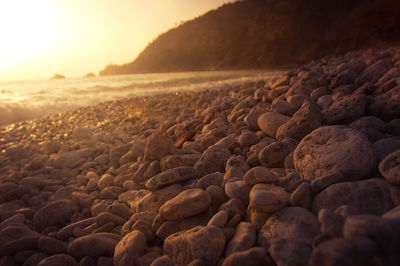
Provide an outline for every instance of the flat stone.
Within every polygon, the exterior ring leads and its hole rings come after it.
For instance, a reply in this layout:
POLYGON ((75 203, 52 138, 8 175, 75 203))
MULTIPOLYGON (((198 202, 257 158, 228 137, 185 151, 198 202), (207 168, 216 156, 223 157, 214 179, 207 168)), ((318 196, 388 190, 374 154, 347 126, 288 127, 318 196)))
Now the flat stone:
POLYGON ((247 184, 244 180, 238 179, 239 180, 234 180, 230 181, 225 184, 225 192, 228 197, 232 198, 236 198, 240 199, 243 203, 247 204, 249 200, 249 194, 251 189, 252 189, 251 185, 247 184))
POLYGON ((96 221, 97 225, 101 226, 106 224, 108 223, 112 223, 116 225, 121 225, 125 223, 126 221, 125 219, 119 216, 109 212, 102 212, 96 216, 96 221))
POLYGON ((207 225, 212 225, 221 228, 225 226, 228 221, 229 216, 228 215, 227 211, 223 210, 222 210, 218 212, 211 218, 207 225))
POLYGON ((373 149, 371 143, 360 133, 357 130, 343 126, 326 126, 313 131, 301 141, 295 150, 294 155, 294 161, 296 170, 302 178, 312 181, 319 178, 336 172, 340 172, 345 176, 347 180, 353 180, 367 177, 374 168, 376 163, 373 149))
POLYGON ((194 168, 190 166, 182 166, 176 168, 170 169, 160 173, 154 176, 147 181, 145 185, 148 190, 153 191, 154 191, 165 186, 170 185, 176 183, 181 183, 188 180, 196 178, 199 176, 199 172, 194 168))
POLYGON ((73 236, 73 230, 76 228, 84 228, 96 222, 96 217, 90 217, 92 218, 87 218, 67 225, 59 230, 57 233, 57 238, 63 240, 67 240, 68 238, 73 236))
POLYGON ((273 138, 277 137, 276 136, 276 133, 279 127, 285 123, 291 118, 289 117, 278 113, 272 112, 265 112, 265 113, 260 116, 259 115, 258 122, 259 128, 269 136, 273 138))
POLYGON ((283 239, 278 239, 271 242, 269 250, 270 255, 273 260, 278 265, 308 265, 308 263, 312 250, 311 244, 308 241, 291 238, 289 239, 281 238, 283 239))
POLYGON ((38 243, 38 249, 43 252, 49 254, 54 254, 65 253, 66 251, 66 244, 63 242, 54 238, 42 236, 42 237, 39 238, 38 243))
POLYGON ((372 103, 369 107, 369 111, 374 115, 384 120, 388 120, 395 119, 400 117, 400 107, 398 103, 400 102, 400 85, 398 85, 386 92, 374 97, 372 103))
POLYGON ((124 236, 116 246, 115 248, 114 257, 113 261, 115 266, 126 266, 136 264, 138 258, 143 254, 146 247, 147 240, 145 235, 140 231, 135 230, 124 236))
POLYGON ((290 202, 292 206, 296 206, 306 208, 304 209, 309 209, 311 208, 312 198, 311 187, 309 183, 308 182, 304 182, 296 188, 292 193, 290 197, 290 202))
POLYGON ((175 264, 187 264, 196 259, 201 260, 206 265, 216 265, 221 256, 225 246, 225 237, 222 231, 218 227, 212 226, 198 226, 189 230, 176 233, 169 236, 164 242, 164 251, 172 260, 175 264))
POLYGON ((324 189, 336 183, 343 182, 345 181, 345 177, 341 172, 337 172, 335 173, 329 174, 321 177, 312 181, 311 184, 311 189, 314 195, 318 193, 324 189))
POLYGON ((160 162, 161 170, 162 171, 166 171, 167 169, 171 169, 182 166, 194 166, 194 165, 198 160, 201 156, 201 154, 197 153, 193 153, 195 154, 174 155, 169 155, 162 158, 160 162))
POLYGON ((336 124, 346 124, 356 120, 364 116, 367 104, 367 99, 365 95, 347 95, 349 96, 344 96, 333 102, 327 110, 322 111, 322 116, 324 123, 329 125, 336 124))
POLYGON ((259 160, 264 167, 273 168, 283 168, 285 158, 295 149, 298 143, 296 140, 290 138, 286 138, 281 141, 277 141, 270 144, 264 147, 259 153, 259 160))
POLYGON ((211 199, 210 195, 206 192, 197 188, 189 189, 182 192, 175 197, 165 202, 160 208, 159 212, 162 217, 168 220, 178 220, 184 218, 193 216, 201 213, 208 209, 211 203, 211 199))
POLYGON ((200 188, 204 190, 208 187, 212 185, 221 186, 223 179, 224 174, 220 172, 214 172, 216 173, 211 173, 204 176, 200 178, 196 181, 196 187, 200 188))

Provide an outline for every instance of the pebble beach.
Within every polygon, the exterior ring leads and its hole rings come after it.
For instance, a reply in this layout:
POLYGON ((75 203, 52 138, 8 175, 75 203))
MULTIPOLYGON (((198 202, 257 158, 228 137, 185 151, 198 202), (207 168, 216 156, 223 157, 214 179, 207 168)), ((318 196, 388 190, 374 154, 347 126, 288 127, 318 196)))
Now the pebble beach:
POLYGON ((102 103, 32 120, 23 121, 0 128, 0 265, 88 265, 109 266, 146 265, 221 265, 225 266, 242 265, 316 265, 400 265, 400 46, 354 51, 340 56, 323 58, 293 69, 279 76, 240 86, 139 97, 102 103))

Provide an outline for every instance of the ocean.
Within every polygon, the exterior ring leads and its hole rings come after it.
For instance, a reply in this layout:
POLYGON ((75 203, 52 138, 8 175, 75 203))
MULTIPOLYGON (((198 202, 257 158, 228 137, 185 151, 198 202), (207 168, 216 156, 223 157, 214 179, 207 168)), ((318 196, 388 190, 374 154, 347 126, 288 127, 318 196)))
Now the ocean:
POLYGON ((269 78, 278 75, 283 72, 277 71, 271 71, 247 70, 245 71, 213 71, 145 74, 120 75, 116 76, 73 78, 53 80, 20 81, 14 82, 0 82, 0 126, 48 115, 54 114, 84 106, 93 105, 104 101, 121 99, 138 96, 151 95, 156 95, 166 93, 188 91, 193 91, 241 85, 269 78))

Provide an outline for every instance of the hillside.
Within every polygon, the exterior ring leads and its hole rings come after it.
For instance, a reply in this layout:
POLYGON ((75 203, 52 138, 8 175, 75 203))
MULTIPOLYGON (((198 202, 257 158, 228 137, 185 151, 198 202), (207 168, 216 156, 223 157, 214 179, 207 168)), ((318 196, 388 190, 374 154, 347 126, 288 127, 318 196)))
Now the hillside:
POLYGON ((163 34, 150 43, 134 61, 123 65, 108 65, 104 70, 100 71, 100 75, 107 75, 137 73, 206 70, 264 68, 301 64, 327 55, 336 54, 367 46, 373 46, 400 40, 400 2, 396 0, 328 0, 324 1, 312 0, 244 0, 224 5, 163 34))

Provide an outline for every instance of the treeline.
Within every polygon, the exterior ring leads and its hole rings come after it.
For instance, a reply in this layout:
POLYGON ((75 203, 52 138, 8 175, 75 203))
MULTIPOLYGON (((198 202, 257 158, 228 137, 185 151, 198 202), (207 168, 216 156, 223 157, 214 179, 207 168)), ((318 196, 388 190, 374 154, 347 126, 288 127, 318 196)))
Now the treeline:
POLYGON ((108 65, 99 75, 106 75, 136 73, 231 69, 242 69, 275 67, 301 64, 326 55, 335 54, 358 48, 400 40, 400 0, 394 0, 244 0, 224 5, 197 18, 187 22, 159 36, 145 48, 139 56, 132 62, 122 65, 108 65))

